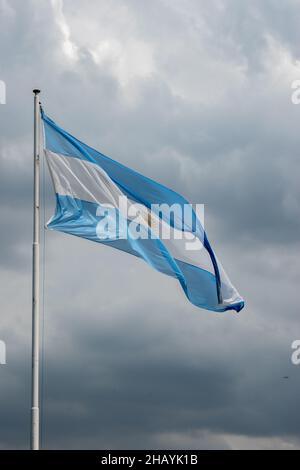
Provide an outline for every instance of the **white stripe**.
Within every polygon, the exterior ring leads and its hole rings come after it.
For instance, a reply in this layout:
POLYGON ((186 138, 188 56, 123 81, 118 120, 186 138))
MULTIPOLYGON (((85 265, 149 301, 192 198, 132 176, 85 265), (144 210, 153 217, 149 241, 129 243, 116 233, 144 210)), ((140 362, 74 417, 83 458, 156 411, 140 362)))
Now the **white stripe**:
MULTIPOLYGON (((124 195, 118 187, 111 179, 108 175, 99 165, 74 157, 69 157, 46 150, 44 150, 56 193, 63 196, 68 196, 89 202, 95 203, 100 205, 105 204, 111 204, 114 208, 119 208, 119 197, 124 195)), ((192 233, 187 234, 193 238, 188 240, 182 236, 182 232, 169 226, 166 222, 157 217, 155 214, 151 213, 151 222, 152 230, 156 233, 162 233, 162 228, 169 228, 170 232, 170 239, 162 239, 163 243, 174 258, 188 263, 214 273, 210 257, 200 240, 192 233), (187 243, 190 247, 193 242, 199 249, 190 251, 186 249, 187 243)), ((148 216, 150 212, 148 208, 142 204, 137 205, 141 214, 139 222, 148 226, 148 216)), ((127 218, 137 218, 128 216, 128 212, 131 212, 130 208, 137 203, 127 199, 127 218)))
POLYGON ((68 157, 46 150, 45 151, 46 156, 56 193, 63 196, 69 196, 89 202, 100 204, 102 203, 111 204, 117 208, 119 197, 123 194, 102 168, 93 163, 73 157, 68 157))

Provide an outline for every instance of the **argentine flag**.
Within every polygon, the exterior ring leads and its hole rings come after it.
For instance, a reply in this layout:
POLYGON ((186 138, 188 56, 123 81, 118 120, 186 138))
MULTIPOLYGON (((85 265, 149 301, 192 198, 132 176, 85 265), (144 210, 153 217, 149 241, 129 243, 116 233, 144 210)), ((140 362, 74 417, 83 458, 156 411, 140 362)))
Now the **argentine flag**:
POLYGON ((244 305, 243 300, 226 275, 209 242, 198 213, 185 198, 168 188, 111 159, 78 140, 60 127, 41 110, 41 114, 44 130, 44 140, 45 154, 56 195, 56 212, 47 224, 47 228, 60 231, 110 246, 141 258, 158 271, 177 279, 190 302, 199 307, 218 312, 229 310, 240 311, 244 305))

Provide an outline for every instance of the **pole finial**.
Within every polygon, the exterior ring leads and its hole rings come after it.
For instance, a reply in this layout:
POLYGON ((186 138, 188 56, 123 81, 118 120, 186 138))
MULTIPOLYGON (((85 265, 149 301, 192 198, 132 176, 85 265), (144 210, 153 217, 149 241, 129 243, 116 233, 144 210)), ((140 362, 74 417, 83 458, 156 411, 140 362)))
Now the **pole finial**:
POLYGON ((33 89, 33 93, 36 95, 40 93, 42 91, 38 89, 33 89))

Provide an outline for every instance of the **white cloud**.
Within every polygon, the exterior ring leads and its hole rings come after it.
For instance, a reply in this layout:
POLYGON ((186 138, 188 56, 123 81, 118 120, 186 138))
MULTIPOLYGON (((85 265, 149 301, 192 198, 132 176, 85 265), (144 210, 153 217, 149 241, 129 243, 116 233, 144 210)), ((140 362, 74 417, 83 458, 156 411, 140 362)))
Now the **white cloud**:
POLYGON ((63 0, 51 0, 52 5, 56 22, 58 26, 62 36, 63 40, 63 50, 67 58, 75 62, 78 58, 78 48, 76 44, 71 40, 71 35, 70 28, 66 20, 63 10, 64 5, 63 0))

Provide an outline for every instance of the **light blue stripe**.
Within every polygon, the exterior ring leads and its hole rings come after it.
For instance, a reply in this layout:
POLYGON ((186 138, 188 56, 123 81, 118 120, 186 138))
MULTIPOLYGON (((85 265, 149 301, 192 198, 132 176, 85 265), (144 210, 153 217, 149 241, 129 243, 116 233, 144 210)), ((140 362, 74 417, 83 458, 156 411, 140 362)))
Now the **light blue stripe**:
POLYGON ((188 299, 196 306, 219 312, 231 309, 238 311, 243 307, 243 302, 239 302, 225 307, 220 307, 217 296, 215 276, 205 270, 191 265, 173 258, 160 239, 134 239, 129 235, 127 239, 117 238, 122 237, 122 233, 110 240, 100 240, 97 234, 96 229, 98 222, 102 219, 95 214, 99 205, 77 199, 67 196, 56 195, 56 212, 48 226, 49 228, 98 242, 129 253, 145 260, 147 263, 160 272, 178 279, 188 299))

